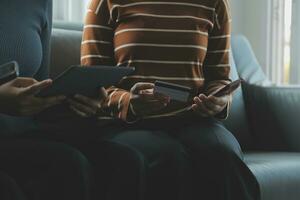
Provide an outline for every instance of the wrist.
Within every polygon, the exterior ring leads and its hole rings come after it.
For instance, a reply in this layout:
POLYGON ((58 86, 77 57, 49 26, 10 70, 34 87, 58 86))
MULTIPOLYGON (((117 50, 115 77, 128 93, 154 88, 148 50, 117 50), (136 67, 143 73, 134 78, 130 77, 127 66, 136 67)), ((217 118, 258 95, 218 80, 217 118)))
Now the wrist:
POLYGON ((135 109, 135 102, 134 104, 135 100, 133 96, 132 98, 133 95, 131 95, 128 109, 127 118, 126 122, 131 124, 134 123, 135 123, 142 119, 142 115, 135 109))

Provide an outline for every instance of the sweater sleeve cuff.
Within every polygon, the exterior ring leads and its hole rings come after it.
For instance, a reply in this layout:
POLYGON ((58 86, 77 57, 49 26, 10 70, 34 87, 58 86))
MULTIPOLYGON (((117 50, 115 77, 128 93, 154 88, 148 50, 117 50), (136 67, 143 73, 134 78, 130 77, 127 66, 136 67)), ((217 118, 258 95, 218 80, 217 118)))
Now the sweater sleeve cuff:
MULTIPOLYGON (((220 80, 222 81, 211 82, 213 83, 209 84, 208 85, 206 88, 205 94, 210 95, 215 93, 220 90, 232 81, 226 80, 220 80)), ((232 95, 230 95, 229 98, 229 100, 225 108, 219 113, 214 116, 216 118, 222 120, 226 120, 228 118, 230 109, 231 108, 232 100, 232 95)))
POLYGON ((222 120, 226 120, 227 119, 229 115, 232 102, 232 95, 230 95, 229 98, 229 100, 226 106, 223 111, 222 111, 219 113, 215 115, 215 118, 222 120))
POLYGON ((119 102, 119 105, 121 105, 119 108, 118 118, 122 120, 123 121, 127 122, 128 118, 129 109, 130 109, 129 107, 131 95, 130 93, 126 93, 122 101, 123 102, 119 102))

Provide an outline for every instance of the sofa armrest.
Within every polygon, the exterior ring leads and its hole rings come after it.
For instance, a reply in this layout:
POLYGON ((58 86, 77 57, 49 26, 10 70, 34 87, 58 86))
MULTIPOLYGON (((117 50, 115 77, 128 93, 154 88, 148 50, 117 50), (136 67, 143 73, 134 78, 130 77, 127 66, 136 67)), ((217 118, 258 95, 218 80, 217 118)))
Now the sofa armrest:
POLYGON ((254 137, 254 143, 259 150, 286 151, 300 151, 300 86, 269 86, 267 87, 252 85, 245 83, 243 86, 245 100, 252 133, 254 137))

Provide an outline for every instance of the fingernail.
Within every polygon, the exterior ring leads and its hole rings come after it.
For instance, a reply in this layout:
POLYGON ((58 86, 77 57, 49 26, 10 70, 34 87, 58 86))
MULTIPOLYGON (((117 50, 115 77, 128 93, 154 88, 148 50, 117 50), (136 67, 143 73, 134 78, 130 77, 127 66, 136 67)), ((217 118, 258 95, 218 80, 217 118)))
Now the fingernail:
POLYGON ((47 79, 46 82, 47 83, 52 83, 52 80, 51 79, 47 79))

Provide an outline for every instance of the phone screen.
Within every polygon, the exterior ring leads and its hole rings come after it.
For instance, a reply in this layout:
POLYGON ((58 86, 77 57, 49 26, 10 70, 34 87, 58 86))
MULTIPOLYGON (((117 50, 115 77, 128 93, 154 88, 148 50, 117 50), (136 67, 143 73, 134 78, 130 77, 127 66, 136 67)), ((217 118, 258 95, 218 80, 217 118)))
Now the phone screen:
POLYGON ((220 97, 231 94, 232 93, 237 89, 239 88, 243 80, 241 79, 239 79, 227 85, 223 88, 214 94, 211 94, 216 97, 220 97))
POLYGON ((13 61, 11 62, 10 62, 0 66, 0 84, 3 84, 12 80, 19 76, 19 68, 17 62, 13 61))

